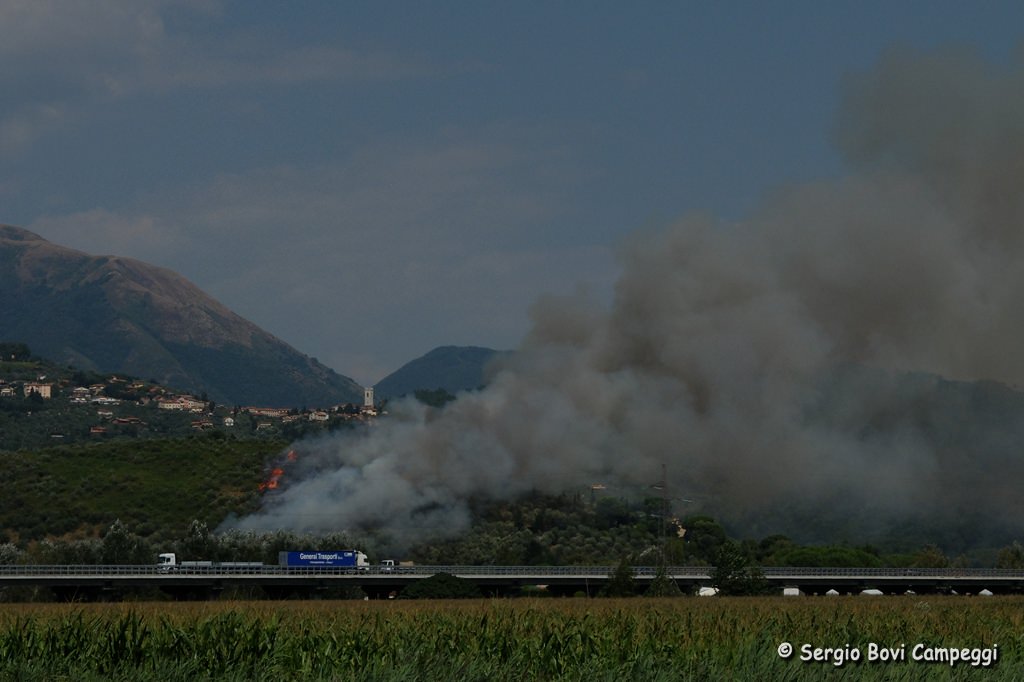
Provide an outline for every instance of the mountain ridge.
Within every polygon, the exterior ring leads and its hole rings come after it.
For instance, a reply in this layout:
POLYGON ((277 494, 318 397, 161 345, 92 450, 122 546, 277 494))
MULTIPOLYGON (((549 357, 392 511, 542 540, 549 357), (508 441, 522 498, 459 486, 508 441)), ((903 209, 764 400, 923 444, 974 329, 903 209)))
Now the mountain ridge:
POLYGON ((241 317, 174 271, 123 256, 95 256, 53 243, 36 234, 14 226, 0 224, 0 293, 4 298, 5 315, 0 316, 0 338, 22 341, 44 356, 85 369, 154 377, 162 383, 208 395, 218 402, 285 406, 320 405, 360 401, 362 387, 241 317))
POLYGON ((442 389, 453 394, 459 391, 477 389, 487 383, 487 368, 490 363, 509 352, 476 346, 461 346, 447 345, 440 346, 405 364, 379 381, 374 386, 375 396, 382 399, 395 398, 421 390, 431 390, 442 389))

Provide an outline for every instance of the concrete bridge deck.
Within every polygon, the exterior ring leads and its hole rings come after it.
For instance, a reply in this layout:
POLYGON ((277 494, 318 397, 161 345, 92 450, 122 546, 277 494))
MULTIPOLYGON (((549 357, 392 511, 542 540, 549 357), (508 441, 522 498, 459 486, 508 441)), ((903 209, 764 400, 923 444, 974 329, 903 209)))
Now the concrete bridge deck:
MULTIPOLYGON (((615 569, 608 566, 413 566, 390 570, 374 567, 366 571, 348 569, 265 566, 245 569, 210 567, 164 572, 155 566, 39 565, 0 566, 0 586, 38 586, 56 588, 102 589, 149 586, 171 591, 186 589, 222 589, 229 586, 244 586, 301 591, 346 586, 357 586, 372 592, 397 591, 412 583, 438 573, 447 573, 475 582, 487 591, 499 592, 526 586, 545 585, 560 591, 583 591, 592 595, 606 583, 615 569)), ((808 594, 822 594, 829 590, 852 594, 871 587, 887 593, 920 592, 975 593, 983 589, 998 593, 1024 593, 1024 570, 1004 569, 826 568, 766 567, 761 570, 770 584, 781 590, 785 587, 798 588, 808 594)), ((711 585, 711 567, 672 567, 666 572, 685 591, 711 585)), ((634 567, 634 578, 640 586, 653 579, 657 571, 655 567, 634 567)))

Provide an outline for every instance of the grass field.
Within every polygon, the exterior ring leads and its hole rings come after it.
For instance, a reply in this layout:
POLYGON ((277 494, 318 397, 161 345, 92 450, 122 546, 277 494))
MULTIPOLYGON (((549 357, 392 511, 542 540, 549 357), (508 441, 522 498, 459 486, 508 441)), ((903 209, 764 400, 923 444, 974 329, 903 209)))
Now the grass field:
POLYGON ((910 597, 652 599, 604 600, 564 599, 440 602, 259 602, 0 605, 0 680, 200 680, 204 679, 441 680, 574 680, 987 679, 1024 679, 1024 598, 910 597), (966 649, 965 657, 998 651, 998 658, 988 667, 911 660, 916 653, 966 649), (870 644, 905 652, 903 662, 867 662, 870 644), (805 646, 839 648, 819 661, 800 661, 805 646), (777 653, 783 641, 793 645, 794 654, 786 660, 777 653), (855 650, 861 654, 861 661, 835 664, 855 650))

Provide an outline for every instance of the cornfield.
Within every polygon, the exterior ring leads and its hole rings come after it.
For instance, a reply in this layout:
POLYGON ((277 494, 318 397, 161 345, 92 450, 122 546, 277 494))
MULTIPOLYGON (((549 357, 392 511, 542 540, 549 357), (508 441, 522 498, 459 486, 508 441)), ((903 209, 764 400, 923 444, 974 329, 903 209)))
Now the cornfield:
POLYGON ((521 600, 458 602, 250 602, 59 605, 7 605, 0 607, 0 679, 25 680, 442 680, 573 680, 930 679, 1024 679, 1024 600, 1017 598, 914 597, 772 598, 641 600, 521 600), (927 648, 998 648, 998 660, 988 667, 909 660, 917 643, 927 648), (862 652, 861 661, 801 661, 803 646, 862 652), (866 661, 870 643, 893 648, 905 644, 906 660, 886 663, 866 661), (777 653, 782 642, 792 643, 794 654, 784 659, 777 653))

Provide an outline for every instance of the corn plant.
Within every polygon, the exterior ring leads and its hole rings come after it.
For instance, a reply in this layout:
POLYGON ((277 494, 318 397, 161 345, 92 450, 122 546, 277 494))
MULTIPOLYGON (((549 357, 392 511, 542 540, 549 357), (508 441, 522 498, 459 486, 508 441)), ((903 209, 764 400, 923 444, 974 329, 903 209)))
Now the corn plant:
POLYGON ((0 679, 39 680, 190 680, 489 679, 600 680, 893 679, 960 679, 1024 678, 1023 598, 819 598, 789 599, 771 598, 630 600, 531 600, 452 602, 232 602, 205 604, 12 605, 0 607, 0 679), (995 671, 968 666, 928 665, 899 662, 889 664, 801 662, 798 654, 785 660, 776 653, 780 643, 865 649, 870 641, 887 646, 922 643, 930 647, 1000 647, 995 671))

